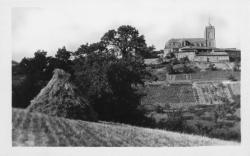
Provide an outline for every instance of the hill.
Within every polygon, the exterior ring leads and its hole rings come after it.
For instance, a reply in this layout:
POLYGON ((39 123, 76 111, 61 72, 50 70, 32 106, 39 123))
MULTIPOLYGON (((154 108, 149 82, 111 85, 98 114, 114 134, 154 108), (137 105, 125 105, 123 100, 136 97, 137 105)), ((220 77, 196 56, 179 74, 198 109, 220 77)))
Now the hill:
POLYGON ((199 136, 183 134, 161 130, 150 129, 146 128, 141 128, 133 126, 119 124, 103 123, 90 122, 77 120, 73 120, 57 117, 53 117, 45 115, 46 114, 28 112, 25 110, 17 109, 13 109, 12 115, 12 122, 13 126, 12 133, 12 145, 15 146, 114 146, 116 147, 125 146, 192 146, 224 145, 238 145, 238 143, 234 142, 225 141, 199 136))

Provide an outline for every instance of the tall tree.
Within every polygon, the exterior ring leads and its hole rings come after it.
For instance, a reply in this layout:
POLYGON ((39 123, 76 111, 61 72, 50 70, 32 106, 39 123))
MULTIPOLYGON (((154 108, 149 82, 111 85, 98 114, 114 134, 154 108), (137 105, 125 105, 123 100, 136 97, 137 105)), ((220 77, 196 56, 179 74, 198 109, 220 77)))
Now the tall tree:
POLYGON ((137 29, 131 26, 127 25, 122 25, 124 26, 120 26, 117 30, 110 30, 106 33, 104 35, 101 39, 101 41, 105 46, 106 47, 110 46, 112 47, 119 48, 120 54, 121 52, 122 57, 126 58, 132 55, 135 55, 142 56, 142 54, 147 48, 147 46, 143 35, 140 35, 137 29))
POLYGON ((59 68, 71 73, 72 75, 72 68, 71 70, 72 60, 71 62, 70 58, 72 54, 72 52, 68 51, 65 47, 64 45, 62 48, 59 48, 55 56, 55 58, 49 58, 48 61, 50 66, 49 67, 54 70, 55 68, 59 68))
POLYGON ((29 105, 30 101, 40 90, 46 83, 47 81, 50 77, 47 72, 47 52, 42 50, 39 50, 34 53, 34 57, 32 58, 23 58, 19 65, 20 68, 22 72, 22 74, 26 78, 17 85, 12 85, 12 89, 13 95, 12 99, 13 101, 12 103, 13 107, 19 107, 24 108, 29 105))
POLYGON ((75 51, 74 55, 77 56, 81 56, 79 55, 85 56, 91 53, 98 51, 104 51, 105 49, 105 48, 102 42, 95 42, 97 43, 93 43, 91 44, 87 43, 82 45, 75 51))
POLYGON ((66 50, 65 46, 61 47, 63 48, 59 48, 55 56, 56 58, 64 62, 68 62, 70 58, 71 54, 71 52, 66 50))
POLYGON ((115 30, 110 30, 103 35, 100 42, 82 45, 75 53, 75 55, 81 56, 74 60, 74 67, 75 81, 91 103, 98 114, 101 120, 125 122, 133 124, 141 121, 142 117, 141 112, 137 108, 140 103, 140 94, 137 93, 136 86, 140 84, 144 84, 144 79, 147 74, 144 62, 142 61, 141 52, 145 52, 147 47, 143 35, 139 35, 139 32, 134 27, 128 26, 122 26, 115 30), (116 56, 117 49, 122 54, 122 59, 116 56))

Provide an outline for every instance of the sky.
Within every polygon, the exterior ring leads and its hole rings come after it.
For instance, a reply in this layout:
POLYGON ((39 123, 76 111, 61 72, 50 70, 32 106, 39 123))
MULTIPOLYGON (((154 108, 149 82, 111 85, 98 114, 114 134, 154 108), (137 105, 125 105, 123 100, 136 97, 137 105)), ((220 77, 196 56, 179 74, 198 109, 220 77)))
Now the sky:
POLYGON ((216 46, 220 48, 241 48, 240 41, 240 29, 243 19, 241 11, 245 4, 232 1, 219 1, 213 0, 207 1, 189 0, 191 1, 157 0, 104 0, 100 1, 92 0, 84 0, 79 3, 70 3, 58 4, 58 3, 47 5, 23 6, 13 7, 11 11, 12 33, 12 59, 18 61, 25 57, 33 57, 34 52, 40 49, 47 51, 49 55, 54 55, 58 48, 65 46, 68 50, 75 51, 81 44, 88 43, 98 42, 104 33, 111 29, 116 29, 122 25, 130 25, 139 30, 139 33, 144 35, 148 45, 154 45, 157 50, 163 49, 166 42, 172 38, 199 37, 203 38, 204 34, 205 26, 208 25, 208 20, 210 17, 210 23, 215 26, 216 38, 216 46))

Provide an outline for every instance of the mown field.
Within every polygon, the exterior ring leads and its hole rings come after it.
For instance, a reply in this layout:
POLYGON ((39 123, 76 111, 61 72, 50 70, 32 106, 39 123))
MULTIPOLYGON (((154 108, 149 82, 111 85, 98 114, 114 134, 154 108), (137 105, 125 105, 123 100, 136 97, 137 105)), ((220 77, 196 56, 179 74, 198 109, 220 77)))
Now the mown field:
POLYGON ((18 109, 13 109, 12 124, 12 142, 13 146, 197 146, 220 145, 239 145, 235 142, 226 141, 199 136, 178 133, 160 130, 156 130, 125 125, 102 123, 89 122, 65 119, 65 118, 50 117, 39 113, 29 113, 24 110, 18 109))

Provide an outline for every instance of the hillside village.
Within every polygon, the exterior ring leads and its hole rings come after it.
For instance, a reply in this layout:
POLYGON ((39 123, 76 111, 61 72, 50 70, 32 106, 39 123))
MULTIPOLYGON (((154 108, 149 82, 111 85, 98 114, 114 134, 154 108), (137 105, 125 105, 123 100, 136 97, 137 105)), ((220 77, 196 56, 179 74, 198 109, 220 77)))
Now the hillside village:
MULTIPOLYGON (((211 130, 210 135, 217 132, 212 132, 214 128, 213 126, 226 125, 224 128, 230 131, 232 129, 234 135, 240 134, 240 106, 225 106, 233 109, 228 108, 228 112, 224 112, 224 115, 219 117, 216 113, 217 109, 225 105, 230 105, 230 103, 239 103, 240 97, 240 50, 233 48, 216 48, 215 31, 215 27, 210 24, 205 29, 205 38, 189 38, 171 39, 166 43, 164 51, 159 57, 145 60, 149 70, 150 70, 155 74, 157 81, 149 82, 146 89, 147 95, 143 102, 150 111, 153 102, 159 107, 162 113, 149 112, 150 116, 160 122, 166 117, 165 112, 180 110, 184 111, 182 120, 186 120, 188 127, 190 126, 192 130, 186 130, 194 132, 199 124, 209 131, 211 130)), ((218 137, 226 134, 216 134, 218 137)))
POLYGON ((205 28, 204 38, 176 38, 168 40, 163 50, 158 51, 147 46, 137 30, 130 26, 122 26, 117 29, 120 31, 112 30, 105 33, 100 42, 80 46, 76 52, 70 52, 64 47, 59 49, 55 57, 47 57, 45 51, 37 51, 33 58, 25 58, 19 63, 12 61, 12 77, 13 137, 13 146, 188 146, 226 144, 236 144, 241 141, 240 90, 241 70, 240 66, 241 56, 241 50, 234 48, 216 48, 215 29, 210 23, 205 28), (131 39, 125 39, 116 34, 122 31, 132 33, 137 37, 131 39), (36 122, 43 122, 44 127, 37 128, 36 122), (181 144, 183 138, 189 144, 181 144), (108 132, 103 134, 101 126, 108 132), (73 134, 67 136, 68 131, 73 134), (188 133, 180 137, 181 133, 188 133), (117 44, 119 40, 124 42, 117 44), (164 135, 163 139, 158 139, 164 135))

